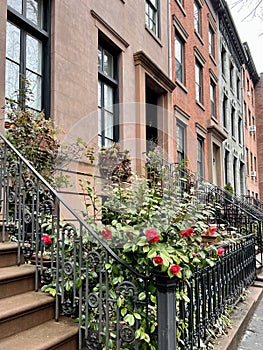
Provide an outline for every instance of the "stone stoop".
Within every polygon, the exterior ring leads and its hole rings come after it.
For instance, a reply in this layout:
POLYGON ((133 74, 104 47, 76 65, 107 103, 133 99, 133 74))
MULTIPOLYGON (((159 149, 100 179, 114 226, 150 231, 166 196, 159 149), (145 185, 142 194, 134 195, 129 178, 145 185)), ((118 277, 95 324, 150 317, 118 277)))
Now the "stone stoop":
POLYGON ((74 324, 72 319, 61 317, 58 323, 54 319, 54 313, 55 309, 54 302, 54 298, 44 293, 34 291, 35 285, 35 266, 23 264, 16 266, 17 256, 15 243, 0 243, 0 350, 19 350, 23 349, 32 350, 78 350, 78 325, 74 324))

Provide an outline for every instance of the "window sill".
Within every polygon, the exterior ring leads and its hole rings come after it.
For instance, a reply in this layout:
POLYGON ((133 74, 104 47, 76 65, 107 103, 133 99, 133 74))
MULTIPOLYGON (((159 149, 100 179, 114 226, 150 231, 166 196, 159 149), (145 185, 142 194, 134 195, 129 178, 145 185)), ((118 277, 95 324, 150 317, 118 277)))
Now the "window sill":
POLYGON ((145 27, 145 28, 148 33, 152 36, 154 40, 158 43, 160 47, 164 47, 163 46, 160 40, 156 35, 151 29, 150 30, 146 24, 145 27))
POLYGON ((204 111, 205 111, 205 109, 204 105, 200 102, 196 100, 196 104, 204 111))
POLYGON ((224 133, 225 131, 228 135, 229 131, 226 126, 223 126, 224 133))
POLYGON ((218 124, 218 120, 216 116, 212 115, 211 118, 216 124, 218 124))
POLYGON ((200 34, 195 30, 195 34, 202 45, 204 46, 204 42, 200 34))
POLYGON ((177 80, 175 82, 177 86, 181 88, 185 93, 188 93, 188 91, 184 84, 181 82, 177 80))
POLYGON ((178 0, 175 0, 183 15, 186 17, 186 13, 185 10, 182 5, 178 0))
POLYGON ((213 55, 209 54, 211 60, 216 67, 217 65, 217 64, 213 55))

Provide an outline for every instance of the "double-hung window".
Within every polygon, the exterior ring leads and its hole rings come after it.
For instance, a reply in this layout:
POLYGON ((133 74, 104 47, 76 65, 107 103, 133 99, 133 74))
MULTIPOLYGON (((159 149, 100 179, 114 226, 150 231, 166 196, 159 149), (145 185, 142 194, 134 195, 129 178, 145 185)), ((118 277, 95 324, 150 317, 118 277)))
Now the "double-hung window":
POLYGON ((147 27, 158 37, 159 37, 159 0, 145 0, 145 22, 147 27))
POLYGON ((184 54, 184 42, 180 36, 175 32, 175 64, 176 76, 176 80, 179 81, 184 84, 185 83, 184 74, 185 55, 184 54))
POLYGON ((23 97, 26 81, 29 81, 29 88, 32 93, 29 100, 27 100, 27 105, 31 108, 37 111, 44 110, 47 116, 49 112, 50 101, 49 94, 50 69, 49 54, 50 12, 50 0, 7 0, 7 6, 6 47, 6 64, 5 87, 5 94, 6 98, 13 97, 16 91, 21 91, 20 101, 23 97))
POLYGON ((98 48, 98 142, 99 146, 103 146, 110 147, 113 143, 118 141, 118 121, 116 103, 117 93, 118 89, 117 70, 117 57, 116 52, 111 51, 109 47, 99 43, 98 48))
POLYGON ((209 53, 214 59, 215 55, 215 35, 214 31, 210 25, 209 28, 209 53))
POLYGON ((200 103, 202 104, 203 102, 203 89, 202 85, 203 83, 202 70, 202 66, 196 59, 195 68, 195 78, 196 96, 196 100, 200 103))
POLYGON ((198 174, 199 176, 204 177, 204 139, 202 137, 198 136, 197 139, 197 168, 198 174))
POLYGON ((198 1, 196 0, 194 2, 194 26, 195 32, 197 32, 201 37, 201 7, 198 1))
POLYGON ((217 117, 216 116, 216 87, 215 83, 211 80, 210 81, 210 94, 211 116, 217 117))
POLYGON ((182 122, 178 121, 177 122, 177 162, 179 163, 185 160, 186 158, 186 127, 182 122))

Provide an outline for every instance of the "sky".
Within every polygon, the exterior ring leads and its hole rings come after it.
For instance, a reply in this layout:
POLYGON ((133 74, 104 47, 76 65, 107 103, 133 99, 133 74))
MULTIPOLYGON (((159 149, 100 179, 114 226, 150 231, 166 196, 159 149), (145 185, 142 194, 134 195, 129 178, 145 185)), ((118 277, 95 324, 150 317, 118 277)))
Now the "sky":
MULTIPOLYGON (((244 18, 249 14, 252 9, 246 6, 242 8, 242 6, 237 6, 233 7, 232 5, 236 0, 227 0, 228 5, 235 23, 241 42, 247 42, 249 46, 258 74, 263 73, 263 18, 254 17, 244 18)), ((251 0, 252 5, 256 1, 251 0)))

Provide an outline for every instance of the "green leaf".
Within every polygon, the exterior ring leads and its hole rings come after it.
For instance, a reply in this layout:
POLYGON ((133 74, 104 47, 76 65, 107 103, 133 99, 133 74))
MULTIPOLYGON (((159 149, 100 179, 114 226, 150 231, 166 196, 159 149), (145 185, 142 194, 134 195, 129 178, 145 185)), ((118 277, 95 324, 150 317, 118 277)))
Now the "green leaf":
POLYGON ((128 314, 124 317, 124 321, 126 322, 131 326, 133 326, 135 322, 135 318, 134 317, 132 314, 128 314))
POLYGON ((118 297, 117 302, 117 306, 120 308, 122 304, 122 300, 121 297, 118 297))
POLYGON ((127 314, 127 308, 122 308, 121 311, 121 315, 124 316, 127 314))
POLYGON ((138 300, 141 301, 145 300, 146 298, 146 293, 145 292, 141 292, 138 296, 138 300))
POLYGON ((137 313, 133 313, 133 316, 137 319, 141 319, 141 315, 137 313))
POLYGON ((157 253, 156 249, 152 249, 148 252, 147 257, 147 258, 151 259, 157 255, 157 253))

